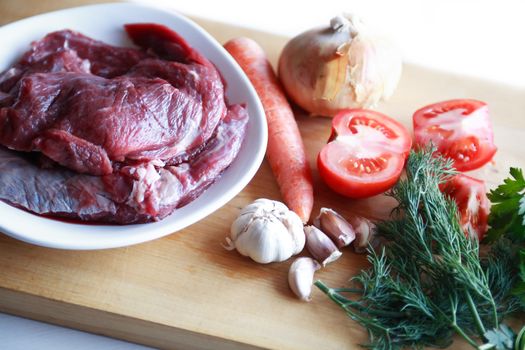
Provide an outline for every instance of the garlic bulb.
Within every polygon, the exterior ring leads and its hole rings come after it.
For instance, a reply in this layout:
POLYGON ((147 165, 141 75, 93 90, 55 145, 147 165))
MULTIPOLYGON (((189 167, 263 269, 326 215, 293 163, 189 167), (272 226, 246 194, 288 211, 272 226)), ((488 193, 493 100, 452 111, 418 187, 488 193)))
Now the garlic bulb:
POLYGON ((387 40, 371 33, 357 17, 352 15, 342 15, 332 19, 330 26, 309 30, 291 39, 284 48, 280 56, 278 68, 280 79, 289 97, 302 108, 314 115, 332 116, 342 109, 353 108, 372 108, 381 100, 385 100, 391 96, 399 81, 402 68, 401 54, 387 40))
POLYGON ((305 244, 305 238, 302 221, 296 213, 288 209, 283 203, 267 199, 261 198, 243 208, 231 227, 230 237, 226 238, 227 245, 224 247, 231 250, 236 249, 242 255, 247 256, 260 263, 281 262, 302 251, 305 244))

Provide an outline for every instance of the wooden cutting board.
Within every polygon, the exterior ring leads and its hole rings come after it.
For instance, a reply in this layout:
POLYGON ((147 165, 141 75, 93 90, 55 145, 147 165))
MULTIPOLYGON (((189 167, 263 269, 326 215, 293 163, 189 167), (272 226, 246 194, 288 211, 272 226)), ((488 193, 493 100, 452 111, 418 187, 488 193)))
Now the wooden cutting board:
MULTIPOLYGON (((34 246, 0 235, 0 311, 128 340, 161 348, 202 349, 245 349, 256 348, 289 349, 353 349, 366 340, 366 334, 318 290, 314 290, 312 302, 306 303, 297 301, 287 287, 286 276, 290 262, 260 265, 222 248, 221 244, 240 208, 258 197, 281 199, 268 165, 264 162, 256 176, 240 194, 214 214, 182 231, 162 239, 130 247, 100 251, 61 251, 34 246)), ((378 108, 409 126, 412 112, 423 105, 449 98, 471 97, 487 101, 490 106, 499 150, 494 163, 475 173, 493 185, 505 177, 509 166, 525 167, 525 148, 521 145, 525 137, 525 90, 431 70, 406 64, 400 85, 394 97, 378 108)), ((319 179, 315 166, 315 158, 330 133, 330 120, 296 114, 314 172, 316 199, 314 214, 322 206, 334 208, 342 213, 357 212, 374 218, 385 217, 394 204, 382 196, 360 201, 352 201, 332 193, 319 179)), ((29 0, 1 0, 0 5, 0 24, 55 9, 103 1, 29 0)), ((254 37, 265 49, 274 63, 286 38, 218 23, 195 19, 221 42, 240 35, 254 37)), ((364 258, 345 249, 343 257, 318 273, 316 277, 333 286, 341 286, 366 265, 364 258)), ((458 342, 459 347, 468 347, 458 342)))

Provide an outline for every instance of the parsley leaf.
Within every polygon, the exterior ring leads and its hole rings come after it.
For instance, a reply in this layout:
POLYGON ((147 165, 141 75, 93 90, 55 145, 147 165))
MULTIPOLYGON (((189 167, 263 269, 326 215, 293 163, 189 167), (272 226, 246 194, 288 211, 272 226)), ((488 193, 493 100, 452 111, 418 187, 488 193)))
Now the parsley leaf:
POLYGON ((493 204, 491 210, 488 222, 490 226, 487 236, 486 241, 492 242, 504 235, 515 241, 525 241, 525 180, 522 169, 516 168, 510 168, 510 177, 504 180, 504 183, 499 186, 495 189, 490 191, 488 197, 493 204))
POLYGON ((522 170, 518 168, 514 168, 510 167, 510 175, 513 177, 505 179, 503 184, 499 186, 494 190, 490 191, 489 198, 492 201, 498 201, 499 196, 504 199, 509 196, 511 196, 524 190, 525 188, 525 179, 522 170))
MULTIPOLYGON (((511 168, 510 173, 511 177, 505 179, 503 184, 488 193, 488 197, 493 204, 491 210, 488 221, 490 228, 487 235, 486 241, 493 242, 503 235, 523 247, 525 243, 525 180, 522 169, 517 168, 511 168)), ((512 291, 515 296, 518 296, 525 308, 525 248, 521 248, 518 253, 518 275, 512 291)))
POLYGON ((520 199, 519 204, 519 209, 518 214, 522 216, 523 218, 522 225, 525 226, 525 196, 524 196, 520 199))
POLYGON ((514 340, 515 336, 513 332, 507 325, 502 324, 498 327, 487 331, 484 336, 490 343, 494 349, 498 350, 513 349, 514 340))

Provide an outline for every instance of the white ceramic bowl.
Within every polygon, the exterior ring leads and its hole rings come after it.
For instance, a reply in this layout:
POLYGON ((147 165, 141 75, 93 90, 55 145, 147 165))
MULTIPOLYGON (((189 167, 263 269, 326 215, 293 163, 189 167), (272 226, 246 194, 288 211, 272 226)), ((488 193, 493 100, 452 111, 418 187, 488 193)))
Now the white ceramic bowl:
POLYGON ((228 202, 243 189, 254 176, 261 163, 265 153, 267 138, 267 128, 263 109, 255 91, 242 71, 236 63, 215 39, 195 23, 181 15, 176 13, 132 3, 116 3, 80 7, 53 12, 25 19, 0 27, 0 71, 6 69, 20 57, 29 47, 30 42, 41 38, 51 31, 69 28, 113 45, 132 46, 123 29, 123 24, 137 22, 152 22, 165 25, 178 32, 192 46, 198 50, 214 63, 222 74, 227 83, 226 95, 231 103, 246 103, 250 116, 246 137, 237 158, 217 182, 212 185, 203 195, 163 220, 155 223, 122 226, 73 224, 40 217, 15 208, 0 201, 0 231, 18 239, 37 245, 66 249, 100 249, 126 246, 155 239, 178 231, 204 218, 228 202))

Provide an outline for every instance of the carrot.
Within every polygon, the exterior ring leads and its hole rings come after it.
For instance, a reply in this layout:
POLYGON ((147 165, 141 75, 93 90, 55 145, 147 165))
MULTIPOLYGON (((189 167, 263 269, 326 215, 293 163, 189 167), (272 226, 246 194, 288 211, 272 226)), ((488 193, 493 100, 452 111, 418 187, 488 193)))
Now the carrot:
POLYGON ((253 40, 246 38, 236 38, 227 42, 224 46, 237 62, 248 77, 255 89, 264 107, 268 126, 268 144, 266 152, 266 156, 281 192, 284 201, 289 208, 298 214, 304 223, 308 222, 313 206, 313 189, 311 169, 307 160, 303 143, 294 115, 281 86, 262 48, 253 40))

